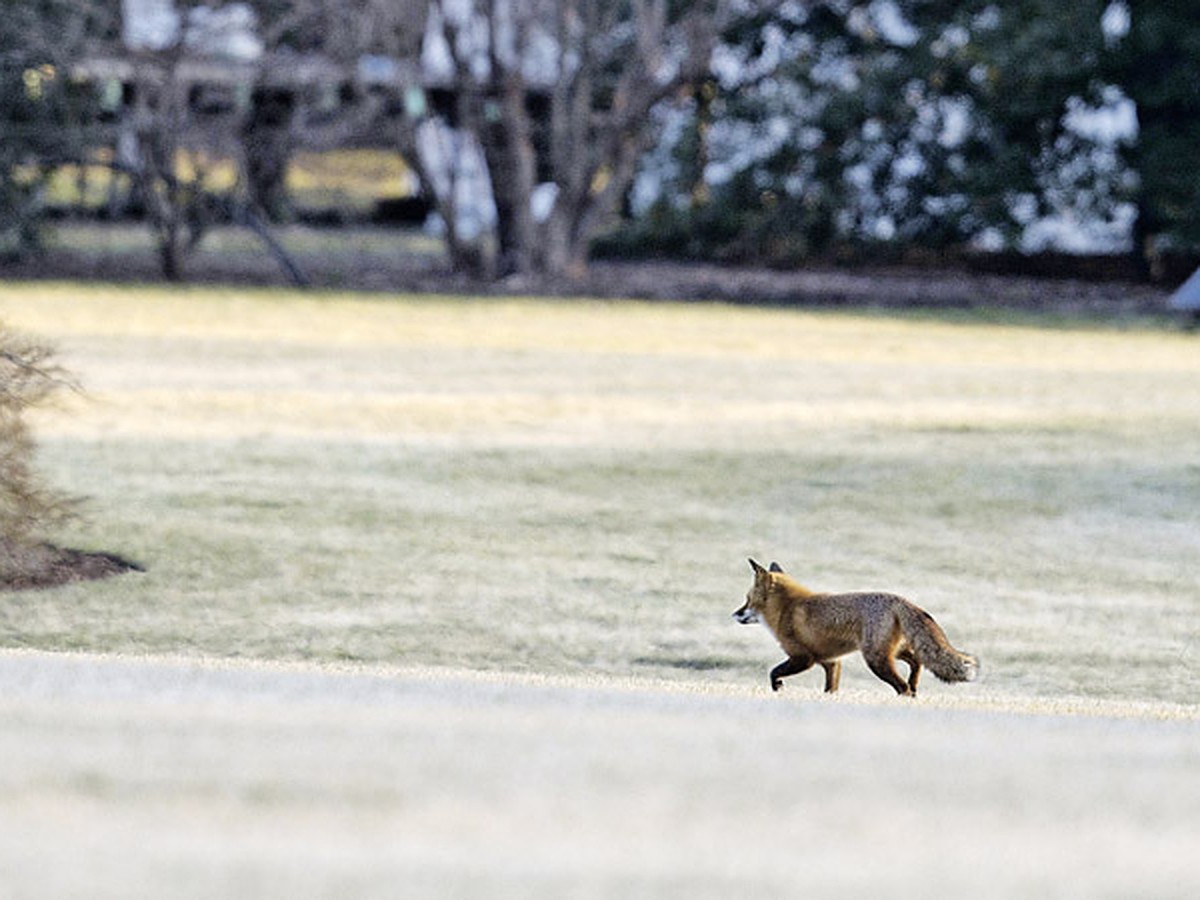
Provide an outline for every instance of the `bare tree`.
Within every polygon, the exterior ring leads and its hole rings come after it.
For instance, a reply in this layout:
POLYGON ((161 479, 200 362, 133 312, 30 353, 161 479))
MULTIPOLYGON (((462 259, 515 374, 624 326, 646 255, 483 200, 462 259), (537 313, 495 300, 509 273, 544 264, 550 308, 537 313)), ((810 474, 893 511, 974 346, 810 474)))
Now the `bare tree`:
POLYGON ((668 98, 686 93, 707 75, 718 37, 734 18, 770 4, 713 0, 685 3, 649 0, 430 0, 430 21, 425 50, 428 58, 431 42, 450 60, 444 76, 458 99, 454 126, 475 136, 485 152, 497 213, 497 234, 503 267, 514 272, 572 276, 585 270, 590 242, 611 218, 635 176, 637 163, 652 137, 651 109, 668 98))
POLYGON ((138 193, 157 243, 163 276, 172 281, 183 279, 185 258, 199 243, 208 227, 210 212, 205 184, 209 160, 200 152, 184 143, 187 113, 187 95, 177 77, 179 53, 173 48, 163 54, 158 65, 138 67, 135 83, 136 105, 133 113, 132 150, 126 149, 125 168, 132 173, 138 193), (190 160, 189 172, 180 171, 185 160, 190 160))
MULTIPOLYGON (((394 61, 400 71, 384 92, 351 78, 345 85, 353 95, 337 120, 361 139, 364 129, 385 126, 444 221, 448 249, 455 266, 485 277, 507 273, 565 275, 583 271, 591 240, 608 223, 634 178, 636 166, 653 135, 651 110, 666 99, 687 95, 707 75, 716 41, 734 19, 776 4, 778 0, 481 0, 369 0, 350 9, 337 0, 296 0, 290 3, 262 4, 265 40, 272 51, 287 46, 298 55, 317 54, 351 72, 372 54, 394 61)), ((279 119, 287 134, 271 136, 277 147, 329 144, 319 137, 323 124, 306 115, 302 104, 279 119)), ((267 52, 276 65, 289 59, 267 52)), ((253 137, 265 147, 266 134, 253 137)))
POLYGON ((225 129, 199 126, 193 115, 189 94, 193 84, 185 72, 195 55, 189 47, 189 36, 196 20, 192 11, 205 8, 198 2, 180 4, 177 10, 178 26, 154 37, 150 44, 136 48, 130 58, 134 105, 127 115, 118 145, 118 167, 132 176, 137 195, 143 206, 158 247, 162 272, 168 280, 182 280, 186 258, 199 244, 224 204, 212 187, 212 176, 217 162, 231 153, 231 142, 225 129))
POLYGON ((348 16, 329 0, 265 0, 257 4, 271 52, 262 53, 263 42, 253 34, 254 15, 245 4, 190 1, 168 5, 171 14, 164 28, 144 28, 127 56, 134 101, 118 144, 118 167, 131 174, 158 246, 162 270, 167 279, 182 279, 185 260, 215 221, 228 220, 254 230, 296 285, 308 283, 302 271, 267 229, 262 215, 286 213, 284 180, 290 155, 296 146, 323 148, 342 146, 359 135, 378 110, 378 104, 342 101, 341 89, 353 80, 355 53, 346 48, 362 46, 359 29, 371 30, 369 14, 387 6, 382 0, 374 0, 348 16), (318 122, 310 113, 330 91, 337 114, 318 122), (239 163, 236 182, 219 178, 231 159, 239 163))
MULTIPOLYGON (((287 100, 270 111, 255 104, 241 131, 247 188, 260 207, 275 207, 286 159, 295 147, 331 147, 389 129, 395 146, 414 169, 445 222, 448 248, 455 265, 485 277, 508 273, 573 275, 586 268, 590 243, 618 209, 653 133, 652 110, 666 99, 688 96, 708 74, 717 40, 736 17, 762 11, 780 0, 406 0, 367 0, 350 8, 338 0, 261 0, 256 4, 267 49, 260 65, 255 95, 260 101, 281 100, 278 85, 286 85, 287 100), (391 76, 365 78, 364 63, 394 66, 391 76), (331 88, 339 92, 334 103, 321 106, 331 88)), ((203 153, 194 155, 191 180, 172 175, 174 160, 196 147, 194 134, 181 146, 187 99, 176 77, 179 48, 161 50, 152 83, 142 84, 139 135, 142 189, 163 249, 164 271, 178 273, 180 255, 204 233, 203 153)))

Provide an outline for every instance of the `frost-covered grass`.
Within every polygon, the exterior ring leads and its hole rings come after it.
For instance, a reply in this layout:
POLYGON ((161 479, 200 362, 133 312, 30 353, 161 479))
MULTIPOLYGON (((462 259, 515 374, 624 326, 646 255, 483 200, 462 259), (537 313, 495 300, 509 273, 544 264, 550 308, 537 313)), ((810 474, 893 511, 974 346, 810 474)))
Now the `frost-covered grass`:
POLYGON ((425 670, 333 670, 326 667, 79 657, 0 651, 0 810, 0 869, 11 896, 69 898, 289 896, 294 897, 777 897, 798 891, 861 899, 891 893, 899 883, 920 896, 1193 898, 1200 887, 1195 845, 1200 836, 1200 724, 1117 718, 1101 703, 1082 716, 970 709, 942 694, 914 704, 859 690, 832 702, 694 682, 667 687, 578 676, 549 678, 425 670))
POLYGON ((791 312, 726 307, 4 284, 0 319, 56 341, 90 396, 39 416, 40 458, 52 483, 90 498, 86 517, 58 540, 138 558, 149 572, 44 592, 7 595, 0 604, 0 868, 14 897, 766 896, 801 893, 1015 896, 1196 897, 1200 804, 1197 749, 1200 355, 1194 338, 1151 328, 1122 331, 1078 323, 791 312), (902 702, 852 659, 837 698, 821 697, 819 674, 799 676, 773 697, 765 673, 781 656, 769 637, 728 617, 750 583, 745 556, 778 561, 814 588, 900 590, 934 613, 956 645, 981 657, 983 678, 970 686, 923 682, 923 699, 902 702))
MULTIPOLYGON (((44 465, 53 483, 92 499, 69 541, 141 559, 149 574, 5 599, 0 638, 6 646, 410 664, 549 673, 593 672, 695 681, 762 682, 779 653, 765 633, 735 626, 728 616, 749 583, 746 555, 775 559, 814 588, 884 588, 905 593, 934 613, 955 643, 982 658, 984 681, 970 691, 1196 703, 1198 612, 1200 359, 1193 337, 1166 331, 1040 326, 1036 319, 990 321, 670 305, 114 288, 37 284, 4 287, 0 317, 56 342, 90 396, 38 419, 44 465)), ((855 661, 846 683, 887 691, 855 661)), ((819 679, 800 677, 791 689, 814 691, 819 679)))

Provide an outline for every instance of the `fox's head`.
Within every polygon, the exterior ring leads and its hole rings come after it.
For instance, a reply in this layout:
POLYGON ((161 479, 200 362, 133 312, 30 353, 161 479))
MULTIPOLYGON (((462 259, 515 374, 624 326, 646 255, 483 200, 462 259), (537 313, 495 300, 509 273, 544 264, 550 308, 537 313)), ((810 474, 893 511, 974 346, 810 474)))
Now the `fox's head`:
POLYGON ((772 573, 783 573, 782 569, 778 563, 772 562, 768 570, 753 559, 749 559, 749 563, 754 573, 754 582, 750 590, 747 594, 745 604, 731 614, 740 624, 755 624, 763 621, 763 614, 767 605, 768 596, 772 582, 772 573))

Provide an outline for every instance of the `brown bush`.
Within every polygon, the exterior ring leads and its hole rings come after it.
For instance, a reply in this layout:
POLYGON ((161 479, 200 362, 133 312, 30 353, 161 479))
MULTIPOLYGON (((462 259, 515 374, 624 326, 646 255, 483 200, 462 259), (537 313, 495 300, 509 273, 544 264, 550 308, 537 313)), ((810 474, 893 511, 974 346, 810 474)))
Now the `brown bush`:
POLYGON ((54 360, 54 348, 11 331, 0 322, 0 540, 9 546, 9 553, 0 552, 0 567, 20 547, 32 543, 41 531, 60 523, 71 515, 73 504, 69 499, 45 486, 38 477, 33 466, 35 446, 25 415, 26 410, 46 402, 61 389, 77 390, 76 382, 54 360))

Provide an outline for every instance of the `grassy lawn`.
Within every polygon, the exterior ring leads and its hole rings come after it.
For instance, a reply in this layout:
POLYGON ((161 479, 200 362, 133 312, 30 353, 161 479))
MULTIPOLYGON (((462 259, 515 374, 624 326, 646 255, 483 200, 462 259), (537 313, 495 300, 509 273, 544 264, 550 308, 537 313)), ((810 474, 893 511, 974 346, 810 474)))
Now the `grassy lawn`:
POLYGON ((54 485, 87 497, 86 515, 56 540, 140 559, 147 574, 2 597, 0 622, 0 870, 11 896, 35 898, 218 897, 775 897, 797 892, 873 899, 904 883, 929 896, 1194 898, 1200 888, 1197 670, 1200 359, 1195 338, 1151 327, 1119 331, 1071 321, 800 312, 692 304, 608 303, 3 283, 0 320, 55 341, 89 393, 37 414, 41 465, 54 485), (836 698, 823 698, 819 673, 801 675, 773 697, 765 673, 782 656, 767 633, 729 618, 751 581, 746 555, 780 562, 813 587, 903 591, 934 613, 956 645, 981 657, 981 681, 948 687, 927 676, 917 702, 899 701, 853 657, 836 698))
MULTIPOLYGON (((365 257, 406 254, 411 256, 433 258, 444 252, 440 240, 415 231, 366 227, 318 228, 301 225, 274 226, 273 233, 289 252, 301 257, 318 253, 350 258, 353 264, 355 254, 365 257)), ((155 251, 155 242, 150 228, 143 223, 75 222, 53 224, 49 229, 49 246, 97 256, 125 256, 155 251)), ((203 269, 205 264, 231 254, 246 257, 264 254, 261 240, 245 228, 218 224, 208 230, 196 253, 197 269, 203 269)))
POLYGON ((133 897, 446 898, 774 898, 796 892, 873 899, 899 884, 921 884, 919 896, 1152 898, 1191 900, 1200 888, 1196 811, 1200 796, 1196 721, 1139 721, 942 708, 938 702, 799 702, 733 689, 723 691, 506 675, 332 671, 328 668, 0 653, 0 789, 0 867, 9 896, 102 900, 133 897))
MULTIPOLYGON (((1022 319, 815 313, 717 306, 377 296, 9 283, 0 290, 0 319, 56 342, 89 394, 38 416, 42 465, 53 484, 89 498, 86 517, 58 540, 126 554, 148 565, 148 574, 6 598, 0 612, 2 646, 422 666, 766 687, 766 670, 782 657, 767 634, 728 618, 751 581, 745 556, 777 560, 810 586, 829 589, 884 588, 904 593, 934 613, 956 645, 981 657, 982 683, 962 689, 927 680, 927 695, 997 702, 1099 701, 1195 705, 1198 679, 1200 510, 1200 355, 1193 337, 1156 329, 1122 330, 1022 319)), ((846 667, 844 690, 888 695, 857 658, 846 667)), ((816 674, 791 681, 792 695, 816 695, 816 674)))
MULTIPOLYGON (((409 196, 413 191, 412 174, 398 154, 371 150, 341 150, 337 151, 296 153, 287 168, 286 181, 289 193, 298 206, 310 209, 326 209, 346 214, 369 215, 378 199, 409 196)), ((48 201, 55 206, 100 209, 107 203, 113 180, 118 179, 121 191, 128 191, 129 175, 115 175, 109 165, 108 153, 101 153, 102 160, 87 166, 65 165, 53 171, 48 184, 48 201)), ((229 193, 237 185, 237 165, 230 159, 195 159, 189 154, 181 152, 176 163, 177 175, 189 184, 200 175, 206 189, 229 193)))

